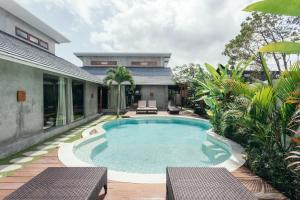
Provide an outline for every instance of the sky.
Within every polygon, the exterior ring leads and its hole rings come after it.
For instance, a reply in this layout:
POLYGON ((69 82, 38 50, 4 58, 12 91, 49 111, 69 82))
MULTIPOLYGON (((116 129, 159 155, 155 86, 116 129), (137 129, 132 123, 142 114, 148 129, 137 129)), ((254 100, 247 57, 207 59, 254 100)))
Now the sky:
POLYGON ((75 52, 150 52, 173 53, 169 65, 171 67, 184 64, 193 63, 202 64, 206 62, 215 65, 219 63, 226 63, 228 59, 222 55, 225 45, 239 33, 241 23, 249 14, 241 10, 253 0, 15 0, 20 4, 40 19, 71 40, 71 43, 57 45, 56 50, 56 55, 60 56, 77 65, 82 66, 81 61, 72 54, 75 52))

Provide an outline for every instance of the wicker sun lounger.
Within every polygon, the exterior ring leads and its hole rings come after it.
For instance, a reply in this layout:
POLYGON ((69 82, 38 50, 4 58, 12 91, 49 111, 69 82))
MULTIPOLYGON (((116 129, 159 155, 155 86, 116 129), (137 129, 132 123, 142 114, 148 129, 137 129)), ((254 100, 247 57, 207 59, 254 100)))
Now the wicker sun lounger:
POLYGON ((167 168, 167 172, 166 174, 167 178, 166 182, 167 190, 167 200, 233 200, 256 200, 257 198, 243 185, 224 168, 167 168))
POLYGON ((103 186, 106 194, 107 190, 107 169, 98 167, 77 167, 79 168, 73 167, 72 168, 66 167, 57 168, 48 168, 32 179, 10 195, 4 199, 9 200, 40 200, 44 199, 51 200, 91 200, 98 199, 100 192, 103 186))

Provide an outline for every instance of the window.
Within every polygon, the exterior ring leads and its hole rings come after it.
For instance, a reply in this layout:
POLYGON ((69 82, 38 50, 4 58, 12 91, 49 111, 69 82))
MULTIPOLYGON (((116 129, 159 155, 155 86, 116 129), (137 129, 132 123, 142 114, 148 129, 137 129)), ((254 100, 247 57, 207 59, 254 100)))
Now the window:
POLYGON ((73 108, 74 120, 77 120, 83 117, 84 117, 84 84, 83 82, 75 81, 73 79, 72 84, 72 90, 73 104, 73 108))
POLYGON ((39 44, 39 39, 31 35, 29 35, 29 40, 34 43, 37 44, 39 44))
POLYGON ((24 31, 20 30, 22 29, 16 28, 16 35, 25 39, 28 39, 28 33, 24 31))
POLYGON ((58 89, 59 91, 58 82, 58 77, 51 76, 45 75, 43 79, 44 97, 44 127, 45 129, 50 128, 56 125, 56 121, 58 105, 58 89))
POLYGON ((43 48, 48 50, 48 43, 30 34, 29 34, 21 29, 17 27, 15 29, 16 36, 18 36, 35 44, 43 48))
POLYGON ((41 40, 40 39, 39 44, 40 46, 46 49, 48 49, 48 43, 45 42, 41 40))
POLYGON ((116 66, 117 65, 117 61, 91 61, 91 65, 96 66, 116 66))
POLYGON ((132 61, 131 64, 133 66, 157 66, 157 62, 155 61, 132 61))

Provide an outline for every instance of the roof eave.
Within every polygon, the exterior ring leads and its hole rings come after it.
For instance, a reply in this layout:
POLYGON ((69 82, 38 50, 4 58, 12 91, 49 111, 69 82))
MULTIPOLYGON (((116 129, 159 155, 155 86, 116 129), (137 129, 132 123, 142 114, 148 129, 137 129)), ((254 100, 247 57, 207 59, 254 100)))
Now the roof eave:
MULTIPOLYGON (((50 68, 41 64, 36 63, 34 62, 30 62, 27 60, 17 57, 7 54, 3 52, 0 52, 0 59, 1 59, 13 62, 35 68, 40 69, 42 70, 51 72, 56 73, 70 77, 83 80, 94 83, 103 84, 103 83, 101 80, 97 81, 98 80, 93 80, 83 77, 73 75, 59 70, 53 69, 50 68)), ((97 77, 94 78, 97 79, 97 77)))
POLYGON ((52 39, 57 43, 68 43, 71 41, 68 39, 63 35, 42 21, 27 10, 21 6, 13 0, 1 0, 1 4, 0 7, 12 14, 38 30, 52 39))

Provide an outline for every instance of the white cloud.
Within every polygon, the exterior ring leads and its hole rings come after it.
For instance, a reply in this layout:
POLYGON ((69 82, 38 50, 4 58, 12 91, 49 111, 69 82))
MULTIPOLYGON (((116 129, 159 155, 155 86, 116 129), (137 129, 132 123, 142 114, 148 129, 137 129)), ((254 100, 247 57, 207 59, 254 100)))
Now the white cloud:
POLYGON ((163 0, 154 0, 150 1, 135 1, 135 3, 125 9, 119 9, 119 12, 109 18, 102 21, 103 25, 103 31, 90 33, 90 39, 91 43, 99 45, 100 50, 105 51, 160 51, 173 53, 172 64, 180 64, 190 62, 211 62, 215 64, 218 62, 225 62, 225 58, 221 54, 224 48, 225 43, 235 36, 239 30, 241 21, 246 14, 240 10, 248 3, 248 0, 237 1, 233 0, 225 0, 221 1, 217 0, 163 0))
MULTIPOLYGON (((56 7, 63 8, 74 16, 75 24, 86 23, 90 28, 90 40, 91 46, 96 46, 98 51, 128 51, 137 52, 141 51, 150 52, 169 52, 173 53, 171 64, 179 64, 191 62, 199 62, 197 63, 209 62, 213 64, 220 62, 226 62, 226 58, 221 55, 225 44, 237 34, 240 28, 240 23, 247 14, 241 11, 244 6, 252 0, 178 0, 19 0, 22 1, 41 2, 51 7, 56 7)), ((74 26, 75 32, 78 27, 74 26)))

